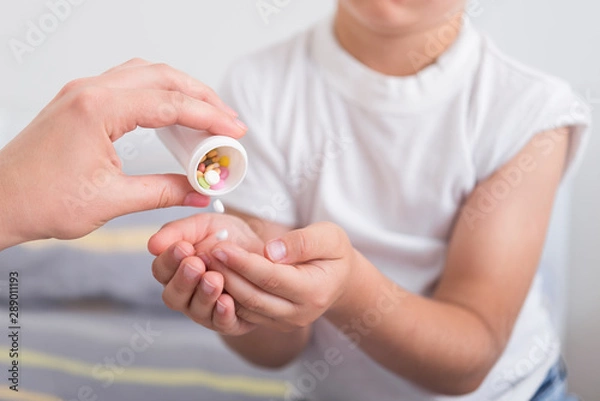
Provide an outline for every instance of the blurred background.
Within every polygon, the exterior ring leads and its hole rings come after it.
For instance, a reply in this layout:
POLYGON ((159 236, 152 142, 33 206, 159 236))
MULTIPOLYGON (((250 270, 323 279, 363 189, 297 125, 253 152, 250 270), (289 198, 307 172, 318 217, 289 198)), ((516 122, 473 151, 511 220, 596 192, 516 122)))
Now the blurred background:
MULTIPOLYGON (((30 359, 22 378, 33 399, 81 398, 80 389, 89 387, 102 398, 116 399, 141 384, 139 377, 181 389, 182 397, 170 397, 167 389, 161 399, 195 397, 201 392, 209 399, 241 399, 236 397, 281 398, 284 376, 253 370, 223 350, 212 335, 163 309, 160 299, 160 288, 152 279, 149 266, 152 259, 145 251, 145 241, 161 224, 194 212, 182 209, 137 214, 119 219, 89 238, 67 243, 49 242, 30 244, 0 253, 1 291, 5 291, 9 269, 22 272, 21 296, 25 305, 22 346, 30 351, 23 356, 30 359), (128 339, 149 322, 162 334, 156 342, 163 344, 152 352, 134 353, 134 360, 126 359, 128 339), (126 387, 109 385, 110 371, 97 365, 112 355, 122 366, 163 364, 154 377, 135 371, 112 371, 114 381, 126 387), (122 313, 116 317, 100 300, 109 298, 118 304, 122 313), (176 378, 189 373, 190 380, 177 382, 176 378), (194 357, 192 347, 200 349, 194 357)), ((283 39, 332 13, 335 3, 331 0, 284 0, 160 1, 72 0, 56 19, 48 18, 50 4, 63 3, 58 0, 30 0, 26 2, 4 1, 0 18, 0 128, 0 147, 9 140, 71 79, 98 74, 135 56, 170 64, 217 88, 226 67, 241 55, 283 39), (25 43, 32 24, 39 26, 46 23, 47 33, 33 37, 37 42, 18 57, 12 49, 18 41, 25 43), (265 16, 257 7, 266 3, 272 12, 265 16)), ((553 280, 548 283, 548 293, 558 312, 557 321, 565 339, 564 351, 570 371, 570 388, 586 400, 598 400, 600 361, 600 210, 600 139, 594 132, 577 178, 561 193, 545 255, 553 280)), ((490 35, 502 50, 523 62, 568 80, 591 107, 596 121, 600 121, 600 53, 596 45, 600 32, 597 17, 600 5, 584 0, 561 1, 557 0, 473 0, 471 20, 490 35)), ((171 156, 165 151, 151 132, 140 130, 115 144, 128 173, 181 171, 171 156)), ((0 400, 9 395, 0 392, 0 400)))

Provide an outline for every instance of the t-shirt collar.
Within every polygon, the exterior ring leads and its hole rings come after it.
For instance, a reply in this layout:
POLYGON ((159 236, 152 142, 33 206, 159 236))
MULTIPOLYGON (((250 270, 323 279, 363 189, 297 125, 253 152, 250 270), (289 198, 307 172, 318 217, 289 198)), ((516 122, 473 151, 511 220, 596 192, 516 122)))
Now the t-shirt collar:
POLYGON ((328 18, 317 25, 310 40, 310 50, 313 61, 323 70, 325 79, 347 98, 363 107, 386 113, 398 113, 420 109, 436 104, 456 92, 476 70, 481 54, 481 37, 468 20, 464 21, 456 41, 436 61, 415 75, 403 77, 388 76, 371 69, 360 62, 342 48, 334 34, 333 18, 328 18))

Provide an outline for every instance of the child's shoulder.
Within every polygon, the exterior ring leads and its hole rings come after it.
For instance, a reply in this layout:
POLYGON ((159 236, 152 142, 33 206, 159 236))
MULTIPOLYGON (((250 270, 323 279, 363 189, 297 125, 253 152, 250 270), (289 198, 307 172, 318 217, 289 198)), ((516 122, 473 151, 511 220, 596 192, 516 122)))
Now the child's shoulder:
POLYGON ((573 96, 573 91, 569 83, 562 79, 525 64, 504 53, 489 39, 489 38, 484 37, 482 44, 482 54, 480 67, 477 80, 483 83, 486 89, 493 91, 494 98, 499 101, 507 101, 513 103, 521 101, 532 102, 543 102, 556 96, 573 96))

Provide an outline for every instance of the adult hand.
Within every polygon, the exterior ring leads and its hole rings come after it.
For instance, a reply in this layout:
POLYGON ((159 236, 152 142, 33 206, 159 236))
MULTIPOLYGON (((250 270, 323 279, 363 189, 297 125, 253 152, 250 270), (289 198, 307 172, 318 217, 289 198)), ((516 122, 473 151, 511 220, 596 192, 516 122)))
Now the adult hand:
POLYGON ((193 191, 185 176, 168 174, 131 177, 123 174, 120 161, 111 143, 138 127, 155 128, 176 124, 238 138, 245 134, 246 128, 237 118, 236 113, 223 103, 211 89, 181 72, 162 64, 151 64, 143 60, 135 59, 95 77, 76 80, 67 84, 60 92, 21 133, 0 152, 0 249, 29 240, 48 238, 71 239, 85 235, 115 217, 137 211, 180 205, 203 207, 208 204, 209 199, 193 191))
POLYGON ((244 221, 234 216, 214 214, 200 214, 166 224, 150 239, 148 246, 151 253, 157 256, 152 265, 153 275, 164 287, 163 300, 169 308, 183 313, 196 322, 210 329, 226 335, 242 335, 254 330, 255 326, 236 317, 233 297, 223 292, 225 281, 221 273, 206 268, 218 263, 211 259, 210 250, 219 243, 218 233, 226 228, 229 241, 250 252, 262 252, 264 243, 250 228, 244 221))

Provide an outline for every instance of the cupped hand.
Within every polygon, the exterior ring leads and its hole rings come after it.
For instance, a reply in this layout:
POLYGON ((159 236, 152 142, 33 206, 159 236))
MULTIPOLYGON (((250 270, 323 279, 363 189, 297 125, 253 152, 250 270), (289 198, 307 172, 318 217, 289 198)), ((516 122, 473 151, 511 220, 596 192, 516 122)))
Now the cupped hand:
POLYGON ((211 89, 181 72, 162 64, 151 64, 142 60, 134 59, 99 76, 75 80, 66 85, 60 92, 18 136, 0 151, 0 194, 3 210, 0 220, 2 227, 0 249, 29 240, 47 238, 71 239, 85 235, 115 217, 136 211, 180 205, 207 206, 209 199, 193 191, 185 176, 169 174, 162 175, 128 176, 124 174, 112 142, 138 127, 154 128, 177 124, 222 135, 241 137, 247 129, 237 118, 236 113, 223 103, 211 89))
POLYGON ((292 231, 277 240, 268 243, 264 251, 264 256, 250 252, 229 241, 219 243, 213 248, 212 256, 221 262, 210 266, 224 277, 226 291, 237 303, 237 317, 245 321, 283 331, 293 331, 307 326, 328 312, 334 313, 337 308, 344 308, 348 305, 352 290, 360 280, 357 270, 359 254, 353 247, 345 232, 338 226, 331 223, 316 223, 305 228, 292 231))
POLYGON ((148 247, 151 253, 157 256, 152 265, 153 276, 164 286, 163 300, 169 308, 183 313, 196 322, 223 335, 243 335, 254 329, 255 325, 241 319, 236 315, 234 299, 224 291, 224 278, 220 272, 207 269, 207 265, 213 267, 219 263, 211 257, 210 250, 220 242, 218 234, 224 230, 228 233, 227 241, 249 252, 262 252, 264 243, 250 228, 244 221, 234 216, 214 214, 200 214, 169 223, 163 227, 149 241, 148 247))

